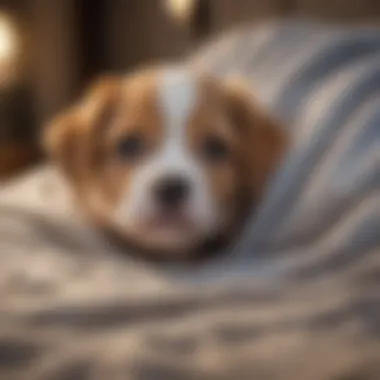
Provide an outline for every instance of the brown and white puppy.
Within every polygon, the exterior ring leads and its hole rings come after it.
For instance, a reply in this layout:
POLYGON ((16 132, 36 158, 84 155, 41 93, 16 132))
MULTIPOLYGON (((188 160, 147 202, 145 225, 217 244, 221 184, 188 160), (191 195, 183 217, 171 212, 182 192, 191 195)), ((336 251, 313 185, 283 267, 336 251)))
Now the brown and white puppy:
POLYGON ((269 178, 277 166, 286 148, 286 137, 283 130, 268 116, 244 88, 193 71, 184 67, 174 66, 141 70, 125 77, 103 78, 91 88, 81 101, 51 122, 46 131, 45 141, 50 154, 62 170, 71 186, 79 207, 90 222, 102 229, 113 232, 140 251, 159 259, 185 259, 204 254, 216 241, 227 243, 237 235, 249 213, 262 196, 269 178))

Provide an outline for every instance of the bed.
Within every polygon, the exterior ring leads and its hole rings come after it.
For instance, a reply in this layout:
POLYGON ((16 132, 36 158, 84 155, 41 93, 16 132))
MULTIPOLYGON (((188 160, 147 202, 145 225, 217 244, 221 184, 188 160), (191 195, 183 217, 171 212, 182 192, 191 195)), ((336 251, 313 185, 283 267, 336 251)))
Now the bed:
POLYGON ((0 379, 78 379, 185 380, 189 379, 376 380, 380 378, 380 76, 380 30, 375 28, 342 27, 299 20, 289 20, 241 28, 209 42, 187 59, 189 64, 221 76, 241 75, 250 83, 259 101, 280 118, 292 137, 292 148, 268 186, 266 197, 249 222, 240 239, 223 255, 203 265, 187 266, 150 264, 132 257, 93 232, 71 208, 70 196, 54 166, 46 165, 1 186, 0 195, 0 379))

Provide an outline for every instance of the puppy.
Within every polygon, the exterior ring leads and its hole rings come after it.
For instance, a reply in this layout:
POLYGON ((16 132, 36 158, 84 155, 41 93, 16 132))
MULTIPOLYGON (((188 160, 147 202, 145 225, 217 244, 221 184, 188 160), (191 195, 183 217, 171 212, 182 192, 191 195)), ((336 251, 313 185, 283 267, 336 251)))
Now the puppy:
POLYGON ((252 210, 262 197, 269 179, 279 163, 287 146, 285 133, 274 120, 265 113, 246 89, 234 82, 226 82, 181 66, 173 66, 140 70, 124 77, 103 77, 91 88, 80 101, 57 117, 47 126, 44 137, 46 148, 70 184, 79 209, 92 225, 109 232, 130 245, 139 253, 149 253, 150 257, 158 259, 183 260, 209 254, 235 239, 252 210))

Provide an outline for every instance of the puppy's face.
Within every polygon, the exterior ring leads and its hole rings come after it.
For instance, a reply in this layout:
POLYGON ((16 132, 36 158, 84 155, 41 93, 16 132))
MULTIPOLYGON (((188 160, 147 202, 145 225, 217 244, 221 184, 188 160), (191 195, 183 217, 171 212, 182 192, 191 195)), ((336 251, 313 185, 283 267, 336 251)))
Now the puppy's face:
POLYGON ((91 220, 113 230, 130 242, 143 249, 168 258, 185 258, 204 244, 219 236, 233 234, 242 221, 244 212, 257 200, 284 147, 282 132, 259 109, 247 94, 233 89, 225 84, 182 68, 169 68, 142 72, 123 78, 108 78, 98 83, 78 105, 54 121, 46 133, 48 146, 71 183, 79 205, 91 220))

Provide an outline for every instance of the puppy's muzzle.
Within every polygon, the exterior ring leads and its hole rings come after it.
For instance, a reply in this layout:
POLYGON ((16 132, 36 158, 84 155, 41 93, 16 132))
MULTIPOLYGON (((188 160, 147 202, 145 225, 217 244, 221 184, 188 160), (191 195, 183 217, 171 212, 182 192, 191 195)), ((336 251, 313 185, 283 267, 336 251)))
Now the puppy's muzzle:
POLYGON ((153 188, 153 193, 154 199, 157 204, 164 209, 168 210, 172 210, 180 208, 185 204, 189 197, 191 192, 191 187, 189 181, 181 175, 176 175, 172 176, 165 177, 157 181, 153 188))

